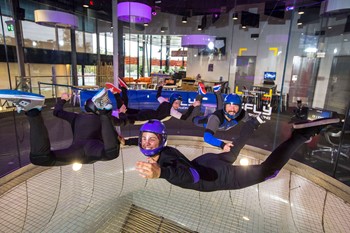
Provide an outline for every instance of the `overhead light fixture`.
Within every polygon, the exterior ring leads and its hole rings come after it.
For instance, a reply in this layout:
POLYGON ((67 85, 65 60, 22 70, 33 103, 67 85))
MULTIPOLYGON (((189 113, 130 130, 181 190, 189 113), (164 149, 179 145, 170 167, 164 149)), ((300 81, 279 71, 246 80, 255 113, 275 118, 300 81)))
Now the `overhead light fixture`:
POLYGON ((88 0, 84 0, 83 3, 82 7, 83 6, 85 8, 89 8, 89 1, 88 0))
POLYGON ((214 48, 214 42, 212 41, 210 41, 207 46, 209 48, 207 49, 213 50, 214 48))
POLYGON ((202 26, 200 25, 199 24, 197 30, 200 31, 202 30, 202 26))
POLYGON ((298 18, 297 24, 298 26, 303 25, 302 21, 299 19, 298 18))
POLYGON ((234 20, 238 20, 238 13, 233 13, 232 19, 234 20))
POLYGON ((149 23, 151 20, 152 14, 151 16, 152 9, 151 7, 145 4, 136 2, 119 2, 117 6, 117 15, 118 19, 125 22, 138 23, 149 23))
POLYGON ((182 23, 185 23, 183 24, 187 23, 187 18, 188 17, 184 16, 182 18, 182 23))
POLYGON ((145 28, 146 27, 150 25, 148 23, 144 23, 145 28))
POLYGON ((244 25, 240 26, 243 28, 241 29, 245 29, 248 28, 244 25))
POLYGON ((34 13, 34 18, 36 23, 42 25, 52 27, 56 27, 65 28, 67 27, 75 29, 78 28, 78 23, 79 21, 77 16, 64 12, 52 10, 35 10, 34 13))
POLYGON ((167 27, 161 27, 161 33, 164 33, 167 29, 167 27))
POLYGON ((298 10, 298 14, 301 15, 305 13, 304 8, 305 7, 300 7, 298 10))
POLYGON ((157 13, 153 8, 152 13, 152 15, 155 16, 157 15, 157 13))

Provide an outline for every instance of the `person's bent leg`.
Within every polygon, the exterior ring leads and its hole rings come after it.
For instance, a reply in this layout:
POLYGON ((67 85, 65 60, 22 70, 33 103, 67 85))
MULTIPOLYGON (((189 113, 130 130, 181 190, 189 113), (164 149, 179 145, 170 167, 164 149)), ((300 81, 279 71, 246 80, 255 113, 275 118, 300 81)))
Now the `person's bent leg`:
POLYGON ((216 92, 215 93, 217 108, 217 110, 219 110, 223 109, 224 106, 223 105, 224 99, 220 90, 216 92))
POLYGON ((102 129, 101 129, 104 148, 105 153, 104 157, 108 160, 116 158, 119 156, 120 144, 118 137, 118 133, 116 131, 114 126, 113 126, 110 114, 106 112, 105 112, 101 114, 100 113, 100 117, 102 129))
POLYGON ((259 126, 260 125, 255 118, 253 118, 246 122, 245 122, 241 130, 240 131, 240 135, 237 139, 233 140, 232 144, 234 145, 229 152, 222 153, 221 159, 231 164, 235 162, 239 154, 242 149, 246 144, 249 139, 250 139, 254 132, 259 126))
POLYGON ((38 109, 33 109, 26 112, 30 127, 30 160, 32 164, 42 166, 55 166, 55 158, 51 151, 50 146, 50 142, 48 132, 43 120, 41 113, 38 109))
POLYGON ((264 162, 259 165, 239 166, 234 166, 230 167, 227 173, 225 184, 225 189, 239 189, 243 188, 260 183, 271 178, 275 177, 282 168, 289 160, 298 148, 306 142, 308 138, 301 134, 294 134, 287 140, 278 146, 269 156, 264 162))
POLYGON ((111 119, 110 112, 103 109, 100 113, 101 127, 102 141, 98 139, 92 140, 86 140, 82 145, 84 152, 84 160, 83 158, 84 163, 92 163, 96 161, 106 161, 114 159, 118 157, 120 149, 120 144, 117 133, 111 119))
POLYGON ((122 93, 122 95, 123 101, 126 107, 128 107, 128 101, 129 103, 128 94, 127 88, 123 87, 121 87, 122 93))
MULTIPOLYGON (((114 93, 116 94, 113 94, 115 99, 117 103, 117 109, 120 109, 123 104, 125 104, 119 93, 114 93)), ((126 104, 125 106, 127 106, 126 104)))

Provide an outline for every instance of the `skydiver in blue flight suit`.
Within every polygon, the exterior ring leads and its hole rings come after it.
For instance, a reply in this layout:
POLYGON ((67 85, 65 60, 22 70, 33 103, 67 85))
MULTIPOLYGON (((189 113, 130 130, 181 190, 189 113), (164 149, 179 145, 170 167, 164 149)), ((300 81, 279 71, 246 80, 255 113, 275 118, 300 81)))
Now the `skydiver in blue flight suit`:
MULTIPOLYGON (((221 85, 215 85, 213 89, 215 93, 217 102, 217 110, 213 113, 206 116, 197 116, 192 119, 193 123, 198 126, 205 128, 204 137, 204 141, 213 146, 221 148, 225 152, 233 151, 236 157, 238 157, 240 151, 249 139, 255 130, 263 123, 265 123, 266 119, 262 114, 257 117, 250 117, 242 107, 242 101, 240 97, 236 94, 228 94, 224 99, 221 93, 221 85), (241 121, 245 122, 240 132, 240 136, 232 142, 226 143, 214 136, 217 131, 226 131, 237 125, 241 121)), ((199 85, 199 93, 205 96, 206 92, 203 86, 199 85)))

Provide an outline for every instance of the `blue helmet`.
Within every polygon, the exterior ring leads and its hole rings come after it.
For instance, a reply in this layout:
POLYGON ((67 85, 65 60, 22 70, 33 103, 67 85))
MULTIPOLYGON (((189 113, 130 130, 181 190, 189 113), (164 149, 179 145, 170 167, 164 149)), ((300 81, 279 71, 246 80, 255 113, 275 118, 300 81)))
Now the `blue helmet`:
POLYGON ((146 156, 151 157, 157 154, 166 146, 167 140, 167 134, 165 125, 160 121, 158 120, 154 119, 150 120, 146 123, 140 128, 139 143, 139 147, 141 152, 146 156), (143 149, 142 146, 142 133, 144 132, 148 132, 156 134, 159 140, 159 146, 156 148, 151 150, 143 149))
POLYGON ((234 119, 239 116, 240 113, 242 109, 242 102, 240 97, 236 94, 228 94, 225 98, 223 104, 223 109, 224 113, 228 118, 233 119, 234 119), (227 112, 226 111, 226 105, 228 104, 232 104, 237 105, 239 106, 239 110, 235 115, 231 115, 227 112))
POLYGON ((174 101, 178 100, 182 101, 182 96, 180 94, 176 93, 172 93, 169 99, 170 104, 173 104, 174 102, 174 101))

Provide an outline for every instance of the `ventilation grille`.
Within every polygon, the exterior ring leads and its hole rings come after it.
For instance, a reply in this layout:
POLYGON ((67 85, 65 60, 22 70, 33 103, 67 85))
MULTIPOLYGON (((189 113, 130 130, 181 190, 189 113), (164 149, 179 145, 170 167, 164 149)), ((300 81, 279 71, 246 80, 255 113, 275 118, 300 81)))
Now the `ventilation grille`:
POLYGON ((150 233, 160 232, 161 233, 172 233, 179 232, 184 233, 188 232, 191 233, 195 232, 178 225, 174 222, 166 219, 162 217, 156 215, 138 206, 132 205, 128 215, 121 230, 122 233, 133 233, 137 232, 150 233))

